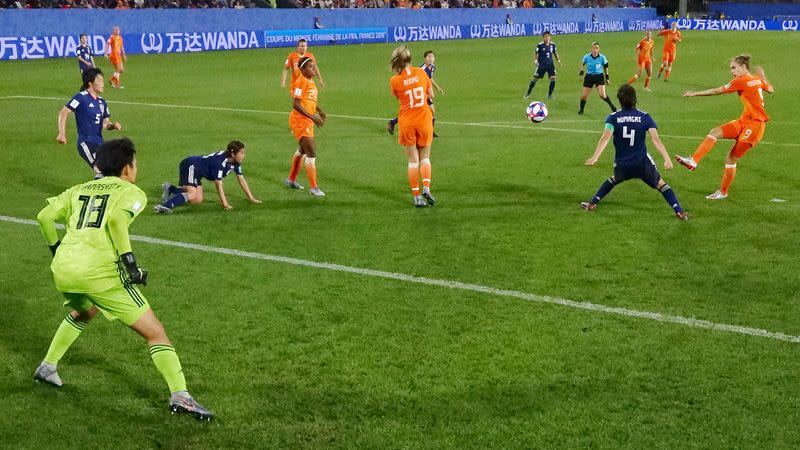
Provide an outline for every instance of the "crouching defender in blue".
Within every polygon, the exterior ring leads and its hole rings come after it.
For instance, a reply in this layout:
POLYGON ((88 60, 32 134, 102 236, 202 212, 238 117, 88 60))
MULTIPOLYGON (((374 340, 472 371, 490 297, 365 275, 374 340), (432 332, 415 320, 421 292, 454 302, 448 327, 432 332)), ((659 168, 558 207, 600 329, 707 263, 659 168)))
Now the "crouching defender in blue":
POLYGON ((243 143, 237 140, 232 140, 227 146, 226 151, 220 151, 203 156, 190 156, 181 161, 179 165, 179 186, 175 186, 168 182, 162 183, 162 203, 154 207, 155 213, 168 214, 175 208, 186 203, 199 204, 204 201, 203 188, 201 182, 202 177, 213 182, 224 210, 234 209, 229 203, 223 189, 222 182, 223 178, 231 172, 235 172, 240 186, 250 202, 258 204, 262 202, 253 196, 243 175, 241 164, 245 156, 245 147, 243 143))
POLYGON ((639 178, 654 189, 658 189, 679 220, 688 220, 687 214, 683 211, 673 190, 661 177, 652 158, 647 151, 645 141, 645 134, 649 134, 652 141, 663 158, 665 170, 673 169, 671 159, 658 135, 656 124, 649 114, 636 109, 637 100, 635 88, 627 84, 620 87, 617 94, 622 109, 609 115, 605 123, 605 128, 592 157, 585 161, 585 165, 594 165, 607 146, 613 134, 615 151, 614 174, 604 182, 591 200, 581 203, 581 207, 586 210, 595 210, 599 202, 617 185, 629 179, 639 178))

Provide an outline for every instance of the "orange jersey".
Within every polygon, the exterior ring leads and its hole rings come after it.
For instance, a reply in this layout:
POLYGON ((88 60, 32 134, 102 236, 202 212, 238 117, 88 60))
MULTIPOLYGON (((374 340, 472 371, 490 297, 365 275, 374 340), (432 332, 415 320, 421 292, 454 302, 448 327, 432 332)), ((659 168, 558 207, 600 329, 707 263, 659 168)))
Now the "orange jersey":
POLYGON ((676 43, 682 39, 681 32, 678 30, 672 31, 672 29, 664 29, 659 32, 659 36, 664 36, 664 44, 663 51, 674 51, 676 48, 676 43))
POLYGON ((316 65, 316 60, 314 56, 311 52, 306 52, 301 56, 295 51, 288 55, 284 65, 284 69, 292 69, 292 81, 300 74, 294 71, 294 69, 298 69, 299 60, 303 57, 309 57, 316 65))
POLYGON ((400 73, 393 76, 390 80, 390 84, 392 93, 399 101, 400 107, 398 117, 399 124, 402 128, 405 124, 421 124, 430 126, 432 119, 432 114, 428 102, 428 92, 431 88, 431 79, 423 69, 418 67, 407 67, 400 73))
POLYGON ((651 39, 651 40, 642 39, 638 44, 636 48, 638 49, 639 53, 638 55, 640 60, 650 60, 652 51, 655 42, 651 39))
POLYGON ((107 44, 109 47, 109 54, 115 56, 120 56, 123 46, 123 39, 121 35, 113 35, 108 39, 107 44))
POLYGON ((763 95, 763 89, 771 90, 771 86, 764 79, 752 74, 746 74, 735 78, 721 88, 726 93, 737 92, 744 108, 741 118, 743 120, 754 120, 764 122, 770 120, 765 111, 765 105, 763 95))
MULTIPOLYGON (((314 115, 317 109, 317 99, 318 91, 314 81, 305 77, 300 73, 299 69, 294 69, 297 76, 293 78, 290 89, 294 99, 300 99, 300 104, 307 113, 314 115)), ((292 109, 290 116, 290 120, 312 120, 292 109)))

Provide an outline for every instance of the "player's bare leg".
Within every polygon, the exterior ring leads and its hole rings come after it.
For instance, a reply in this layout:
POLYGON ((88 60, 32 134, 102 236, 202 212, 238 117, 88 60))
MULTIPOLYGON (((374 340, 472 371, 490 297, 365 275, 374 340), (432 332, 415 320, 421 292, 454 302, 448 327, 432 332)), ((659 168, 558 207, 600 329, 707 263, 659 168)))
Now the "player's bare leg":
POLYGON ((691 171, 695 170, 699 163, 703 158, 714 146, 719 138, 722 138, 724 133, 720 127, 714 127, 708 134, 694 152, 693 155, 687 157, 678 155, 675 156, 676 161, 691 171))
POLYGON ((652 66, 651 62, 647 62, 644 66, 644 68, 646 72, 646 77, 644 86, 644 90, 647 91, 652 91, 650 88, 650 84, 652 76, 652 66))

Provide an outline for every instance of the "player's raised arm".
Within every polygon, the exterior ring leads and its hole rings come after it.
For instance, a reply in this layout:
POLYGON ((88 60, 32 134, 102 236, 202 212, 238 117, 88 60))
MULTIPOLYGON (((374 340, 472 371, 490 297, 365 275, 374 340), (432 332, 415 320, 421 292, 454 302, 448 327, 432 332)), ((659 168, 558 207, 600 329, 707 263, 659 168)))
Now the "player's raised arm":
POLYGON ((659 152, 664 160, 664 167, 668 170, 674 168, 670 157, 662 141, 661 141, 656 128, 649 128, 648 131, 652 142, 659 152))
POLYGON ((774 89, 772 84, 766 79, 765 73, 762 67, 758 65, 755 69, 756 75, 763 79, 763 81, 767 84, 761 89, 769 93, 774 93, 774 89))
POLYGON ((715 88, 709 89, 702 91, 685 91, 683 95, 685 97, 708 96, 719 95, 725 93, 724 87, 719 87, 715 88))
POLYGON ((594 165, 598 160, 601 155, 604 151, 610 141, 612 134, 612 128, 605 127, 603 133, 597 144, 596 148, 593 155, 585 161, 585 165, 594 165))

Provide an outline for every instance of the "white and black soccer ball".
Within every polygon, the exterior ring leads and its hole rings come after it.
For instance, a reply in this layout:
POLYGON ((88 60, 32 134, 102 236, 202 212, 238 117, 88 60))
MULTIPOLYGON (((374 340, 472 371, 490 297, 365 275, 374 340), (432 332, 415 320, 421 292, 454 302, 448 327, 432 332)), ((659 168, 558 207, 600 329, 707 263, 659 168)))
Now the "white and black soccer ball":
POLYGON ((534 123, 539 123, 543 121, 547 118, 548 114, 548 107, 542 102, 536 101, 529 104, 527 108, 526 112, 528 119, 534 123))

